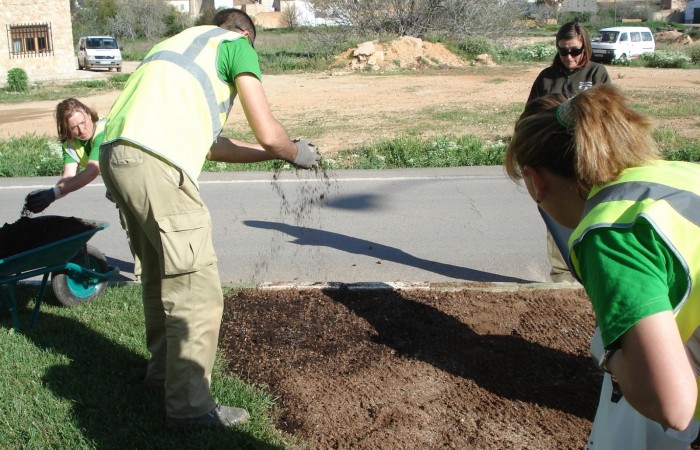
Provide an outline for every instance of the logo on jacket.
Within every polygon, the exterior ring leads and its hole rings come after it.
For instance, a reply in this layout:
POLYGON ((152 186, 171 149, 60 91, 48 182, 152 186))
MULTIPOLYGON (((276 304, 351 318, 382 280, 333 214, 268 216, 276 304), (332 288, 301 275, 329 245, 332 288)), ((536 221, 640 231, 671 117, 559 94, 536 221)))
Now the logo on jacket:
POLYGON ((578 90, 580 91, 583 91, 591 89, 593 86, 593 82, 591 81, 583 81, 579 82, 579 86, 578 90))

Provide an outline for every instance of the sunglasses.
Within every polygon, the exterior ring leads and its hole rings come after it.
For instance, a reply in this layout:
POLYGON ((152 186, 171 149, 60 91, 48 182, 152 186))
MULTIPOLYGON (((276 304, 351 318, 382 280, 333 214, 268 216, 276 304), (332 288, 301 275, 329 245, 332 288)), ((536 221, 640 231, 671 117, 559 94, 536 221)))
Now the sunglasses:
POLYGON ((583 48, 579 48, 573 47, 575 48, 568 48, 570 49, 562 48, 558 48, 558 52, 560 56, 564 56, 571 55, 574 57, 576 57, 582 54, 584 50, 583 48))

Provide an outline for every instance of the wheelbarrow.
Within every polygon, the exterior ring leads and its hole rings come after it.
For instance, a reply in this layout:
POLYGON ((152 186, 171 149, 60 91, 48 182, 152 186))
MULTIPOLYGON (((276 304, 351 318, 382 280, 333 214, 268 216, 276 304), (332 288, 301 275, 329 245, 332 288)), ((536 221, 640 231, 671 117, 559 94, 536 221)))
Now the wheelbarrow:
MULTIPOLYGON (((10 310, 15 331, 21 332, 19 314, 17 309, 15 288, 18 281, 42 275, 42 279, 30 321, 30 328, 35 325, 50 273, 52 277, 52 285, 55 296, 63 305, 74 306, 93 300, 106 288, 107 280, 119 272, 117 267, 108 265, 105 257, 99 250, 87 243, 94 234, 101 230, 108 228, 109 224, 105 222, 80 219, 86 226, 86 230, 5 258, 0 260, 0 290, 5 304, 0 306, 0 310, 6 308, 10 310)), ((42 216, 31 220, 49 220, 58 216, 42 216)))

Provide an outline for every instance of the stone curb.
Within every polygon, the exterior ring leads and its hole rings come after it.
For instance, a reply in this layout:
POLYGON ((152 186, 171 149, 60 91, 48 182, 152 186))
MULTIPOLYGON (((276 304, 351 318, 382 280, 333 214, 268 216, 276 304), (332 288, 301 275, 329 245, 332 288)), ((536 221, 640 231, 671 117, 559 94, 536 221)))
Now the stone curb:
POLYGON ((577 289, 584 288, 578 283, 561 282, 557 283, 487 283, 483 282, 447 283, 387 282, 365 282, 353 283, 331 282, 264 282, 257 286, 258 289, 269 290, 340 290, 344 289, 356 291, 365 290, 414 290, 437 291, 445 292, 470 290, 479 291, 504 292, 542 290, 577 289))
MULTIPOLYGON (((569 290, 584 289, 579 283, 561 282, 557 283, 549 282, 518 283, 480 282, 454 282, 436 283, 414 282, 359 282, 355 283, 333 282, 265 282, 258 284, 245 285, 229 284, 225 286, 240 289, 283 290, 348 290, 352 291, 389 290, 414 290, 444 292, 472 291, 507 292, 542 290, 569 290)), ((129 280, 125 281, 110 281, 109 285, 136 284, 141 283, 138 281, 129 280)), ((37 280, 23 280, 17 283, 32 286, 40 286, 41 282, 37 280)), ((47 288, 51 286, 49 282, 47 288)))

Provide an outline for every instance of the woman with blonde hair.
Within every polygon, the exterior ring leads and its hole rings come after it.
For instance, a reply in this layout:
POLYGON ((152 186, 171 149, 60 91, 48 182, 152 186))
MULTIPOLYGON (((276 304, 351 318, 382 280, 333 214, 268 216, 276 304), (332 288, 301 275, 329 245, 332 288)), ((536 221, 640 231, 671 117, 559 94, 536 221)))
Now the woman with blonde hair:
POLYGON ((51 188, 33 191, 26 198, 26 209, 33 213, 40 213, 56 200, 89 184, 100 174, 99 161, 99 148, 104 136, 104 129, 105 119, 99 117, 95 111, 75 98, 69 98, 57 103, 55 114, 58 136, 62 146, 64 167, 61 179, 51 188))
MULTIPOLYGON (((28 194, 25 200, 25 210, 32 213, 40 213, 55 201, 88 185, 100 175, 99 158, 100 146, 104 138, 106 117, 100 117, 97 112, 76 98, 67 98, 56 105, 55 115, 58 138, 62 145, 63 169, 62 176, 54 186, 49 188, 36 190, 28 194)), ((123 214, 119 210, 119 215, 121 226, 127 233, 127 240, 131 250, 131 243, 123 214)), ((134 254, 134 275, 138 279, 140 275, 140 262, 134 254)), ((113 203, 115 202, 107 190, 105 197, 113 203)))
POLYGON ((630 108, 620 90, 609 84, 602 84, 568 99, 561 95, 541 97, 529 103, 518 121, 504 161, 506 172, 515 181, 522 180, 534 202, 560 224, 574 230, 569 242, 569 261, 575 275, 582 283, 595 311, 597 326, 591 345, 591 352, 605 373, 599 404, 588 445, 589 449, 687 449, 698 434, 698 376, 700 369, 700 185, 700 166, 694 163, 661 161, 650 131, 650 121, 630 108))

